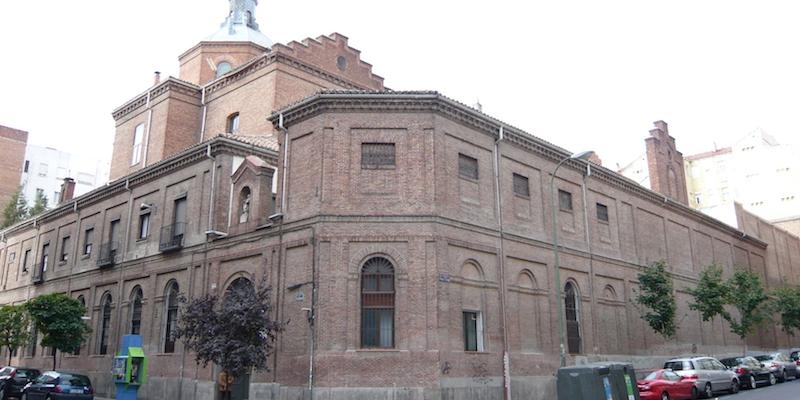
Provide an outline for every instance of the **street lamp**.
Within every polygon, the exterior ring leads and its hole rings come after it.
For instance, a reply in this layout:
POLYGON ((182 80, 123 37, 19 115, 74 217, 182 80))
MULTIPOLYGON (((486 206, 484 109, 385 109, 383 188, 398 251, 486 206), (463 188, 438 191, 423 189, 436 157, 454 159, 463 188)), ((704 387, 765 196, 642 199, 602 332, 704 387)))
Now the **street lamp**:
POLYGON ((560 367, 566 366, 565 343, 565 326, 563 304, 561 297, 560 266, 559 263, 559 252, 557 238, 557 209, 559 205, 557 193, 555 189, 554 182, 558 169, 567 161, 572 159, 585 161, 595 154, 593 151, 583 151, 585 152, 576 153, 564 158, 558 163, 551 176, 550 185, 553 200, 552 207, 552 237, 554 258, 555 295, 558 308, 559 322, 560 360, 560 367))

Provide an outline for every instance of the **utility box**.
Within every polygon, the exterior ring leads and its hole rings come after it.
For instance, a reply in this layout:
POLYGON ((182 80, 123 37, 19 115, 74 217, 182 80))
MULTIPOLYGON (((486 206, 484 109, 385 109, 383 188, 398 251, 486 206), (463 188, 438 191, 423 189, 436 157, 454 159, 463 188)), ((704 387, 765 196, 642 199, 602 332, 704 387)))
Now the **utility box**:
POLYGON ((635 371, 632 365, 624 363, 603 362, 576 366, 563 367, 558 370, 557 379, 557 395, 559 400, 641 400, 636 386, 635 371))

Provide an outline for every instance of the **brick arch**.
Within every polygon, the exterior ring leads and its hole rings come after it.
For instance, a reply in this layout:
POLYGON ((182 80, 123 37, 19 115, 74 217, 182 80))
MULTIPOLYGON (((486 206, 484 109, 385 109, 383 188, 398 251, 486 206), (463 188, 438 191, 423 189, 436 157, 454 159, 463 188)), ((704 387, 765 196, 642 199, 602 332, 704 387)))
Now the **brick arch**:
POLYGON ((224 283, 223 283, 221 292, 224 293, 236 279, 243 278, 248 280, 255 285, 255 275, 245 271, 236 271, 228 276, 224 283))
POLYGON ((603 294, 603 298, 610 300, 617 300, 618 298, 616 291, 612 285, 609 284, 604 287, 603 294))
POLYGON ((477 281, 485 281, 485 274, 480 264, 477 260, 471 258, 466 260, 462 263, 461 268, 459 273, 462 278, 477 281))
POLYGON ((525 288, 534 289, 538 289, 538 283, 534 274, 529 269, 525 268, 519 274, 516 282, 518 286, 525 288))
POLYGON ((406 259, 400 251, 390 246, 373 245, 365 248, 357 252, 351 257, 349 269, 350 273, 359 276, 363 265, 368 259, 375 257, 383 257, 392 263, 395 269, 395 274, 406 273, 406 259))

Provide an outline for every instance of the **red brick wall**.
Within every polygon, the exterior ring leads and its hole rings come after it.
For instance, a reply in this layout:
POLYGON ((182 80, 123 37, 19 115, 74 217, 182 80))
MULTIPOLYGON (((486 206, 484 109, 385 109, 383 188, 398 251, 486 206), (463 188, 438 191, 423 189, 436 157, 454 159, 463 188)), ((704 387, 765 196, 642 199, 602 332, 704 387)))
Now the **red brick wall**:
POLYGON ((20 187, 21 175, 23 171, 28 134, 28 132, 0 125, 0 207, 5 207, 11 197, 20 187))

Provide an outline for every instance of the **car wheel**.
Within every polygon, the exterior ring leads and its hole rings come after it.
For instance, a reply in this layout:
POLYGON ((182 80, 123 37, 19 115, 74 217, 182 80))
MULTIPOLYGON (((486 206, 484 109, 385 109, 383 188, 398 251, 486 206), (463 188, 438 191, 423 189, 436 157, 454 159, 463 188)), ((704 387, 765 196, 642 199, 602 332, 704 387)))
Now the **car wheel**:
POLYGON ((713 392, 711 384, 710 383, 706 383, 704 390, 704 397, 707 398, 712 398, 713 396, 713 392))
POLYGON ((748 378, 748 383, 747 388, 750 389, 756 389, 757 387, 757 383, 756 379, 754 375, 749 375, 748 378))
POLYGON ((667 392, 663 392, 661 396, 661 400, 669 400, 669 394, 667 392))
POLYGON ((769 385, 775 385, 777 383, 777 379, 774 374, 770 374, 769 377, 769 385))
POLYGON ((740 386, 738 379, 733 379, 731 382, 731 386, 729 390, 729 391, 731 394, 735 394, 739 392, 740 386))
POLYGON ((691 400, 697 400, 699 397, 699 392, 696 386, 694 386, 692 387, 691 396, 691 400))

